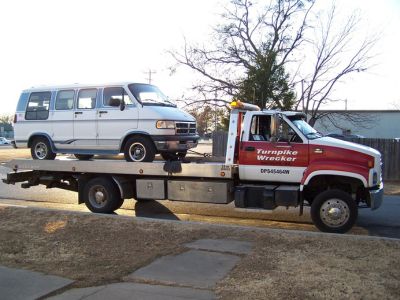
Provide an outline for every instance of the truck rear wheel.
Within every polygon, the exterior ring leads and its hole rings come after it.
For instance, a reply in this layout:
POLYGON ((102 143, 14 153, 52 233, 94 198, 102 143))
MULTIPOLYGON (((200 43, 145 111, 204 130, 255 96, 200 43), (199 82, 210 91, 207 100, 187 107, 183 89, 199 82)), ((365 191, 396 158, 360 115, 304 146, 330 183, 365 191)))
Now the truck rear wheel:
POLYGON ((105 177, 98 177, 90 180, 86 185, 84 189, 84 201, 89 210, 96 213, 111 213, 122 205, 123 201, 121 197, 120 193, 116 185, 109 179, 105 177))
POLYGON ((49 142, 47 138, 43 137, 35 137, 31 145, 31 155, 33 159, 42 160, 54 160, 56 156, 56 153, 52 152, 52 150, 49 142))
POLYGON ((342 190, 332 189, 323 192, 316 196, 311 205, 311 215, 313 222, 318 229, 324 232, 339 233, 344 233, 350 230, 354 225, 358 215, 357 205, 350 195, 342 190))
POLYGON ((151 162, 155 159, 156 151, 152 141, 148 138, 143 136, 135 136, 130 138, 129 138, 125 145, 124 154, 126 161, 135 162, 151 162))

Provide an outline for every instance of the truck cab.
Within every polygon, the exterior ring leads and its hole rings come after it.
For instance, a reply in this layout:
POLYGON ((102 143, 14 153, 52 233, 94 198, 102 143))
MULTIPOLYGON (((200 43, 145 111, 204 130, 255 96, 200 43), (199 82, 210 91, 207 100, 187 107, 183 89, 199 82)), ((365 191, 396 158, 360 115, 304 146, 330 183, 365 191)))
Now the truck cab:
POLYGON ((237 206, 242 207, 257 206, 264 207, 269 199, 273 199, 268 207, 303 205, 305 200, 313 207, 311 212, 314 222, 322 230, 333 227, 340 228, 356 214, 358 205, 364 204, 372 209, 378 208, 381 204, 383 196, 383 184, 381 178, 381 154, 376 150, 369 147, 324 136, 307 124, 305 115, 300 112, 286 112, 271 110, 259 110, 256 106, 240 103, 235 105, 231 115, 226 164, 233 163, 238 165, 238 172, 242 186, 235 198, 237 206), (259 183, 268 183, 267 189, 254 193, 253 189, 259 189, 259 183), (275 197, 269 197, 271 189, 275 197), (277 198, 277 193, 283 196, 277 198), (283 202, 276 202, 279 198, 283 202), (286 188, 286 197, 283 193, 286 188), (253 200, 258 197, 258 201, 253 200))

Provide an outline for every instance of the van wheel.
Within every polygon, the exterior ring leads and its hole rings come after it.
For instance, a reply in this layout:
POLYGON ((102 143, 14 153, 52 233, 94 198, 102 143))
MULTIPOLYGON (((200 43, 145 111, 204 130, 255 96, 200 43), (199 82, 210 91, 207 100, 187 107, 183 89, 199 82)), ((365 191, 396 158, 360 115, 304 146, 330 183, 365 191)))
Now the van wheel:
POLYGON ((155 148, 152 142, 149 138, 141 136, 138 136, 129 138, 125 145, 124 154, 126 161, 137 162, 151 162, 154 160, 156 152, 155 148))
POLYGON ((42 160, 54 160, 56 156, 56 153, 52 152, 50 144, 47 138, 42 137, 38 137, 33 140, 31 147, 31 155, 33 159, 42 160))
POLYGON ((78 154, 74 154, 75 157, 79 160, 91 160, 89 159, 93 158, 94 155, 88 155, 78 154))
POLYGON ((311 217, 316 227, 323 232, 340 233, 344 233, 350 230, 354 225, 358 215, 357 205, 350 195, 343 191, 335 189, 325 191, 316 196, 311 205, 311 217))
POLYGON ((123 201, 120 194, 118 189, 115 184, 105 177, 98 177, 90 180, 86 185, 84 189, 84 201, 89 210, 96 213, 111 213, 122 205, 123 201))

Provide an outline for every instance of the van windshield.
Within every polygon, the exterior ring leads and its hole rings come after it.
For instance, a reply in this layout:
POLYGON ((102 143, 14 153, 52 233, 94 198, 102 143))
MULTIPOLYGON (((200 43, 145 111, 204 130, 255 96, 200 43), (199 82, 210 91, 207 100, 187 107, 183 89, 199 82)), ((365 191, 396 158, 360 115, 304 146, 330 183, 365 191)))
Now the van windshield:
POLYGON ((176 105, 173 101, 169 100, 167 96, 164 95, 158 87, 152 85, 146 84, 129 84, 129 89, 136 99, 143 105, 150 106, 148 105, 165 106, 169 106, 176 107, 176 105))

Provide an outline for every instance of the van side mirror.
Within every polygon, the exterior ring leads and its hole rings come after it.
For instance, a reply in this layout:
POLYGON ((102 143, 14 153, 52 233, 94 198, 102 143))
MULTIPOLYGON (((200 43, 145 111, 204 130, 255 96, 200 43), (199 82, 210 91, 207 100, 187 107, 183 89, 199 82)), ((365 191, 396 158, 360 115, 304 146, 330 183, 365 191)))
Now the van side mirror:
POLYGON ((277 141, 279 137, 278 138, 279 133, 280 119, 278 114, 273 114, 271 117, 271 122, 270 126, 271 138, 270 138, 272 142, 276 142, 277 141))
POLYGON ((123 111, 125 110, 125 105, 126 107, 125 101, 122 99, 120 102, 120 110, 123 111))

